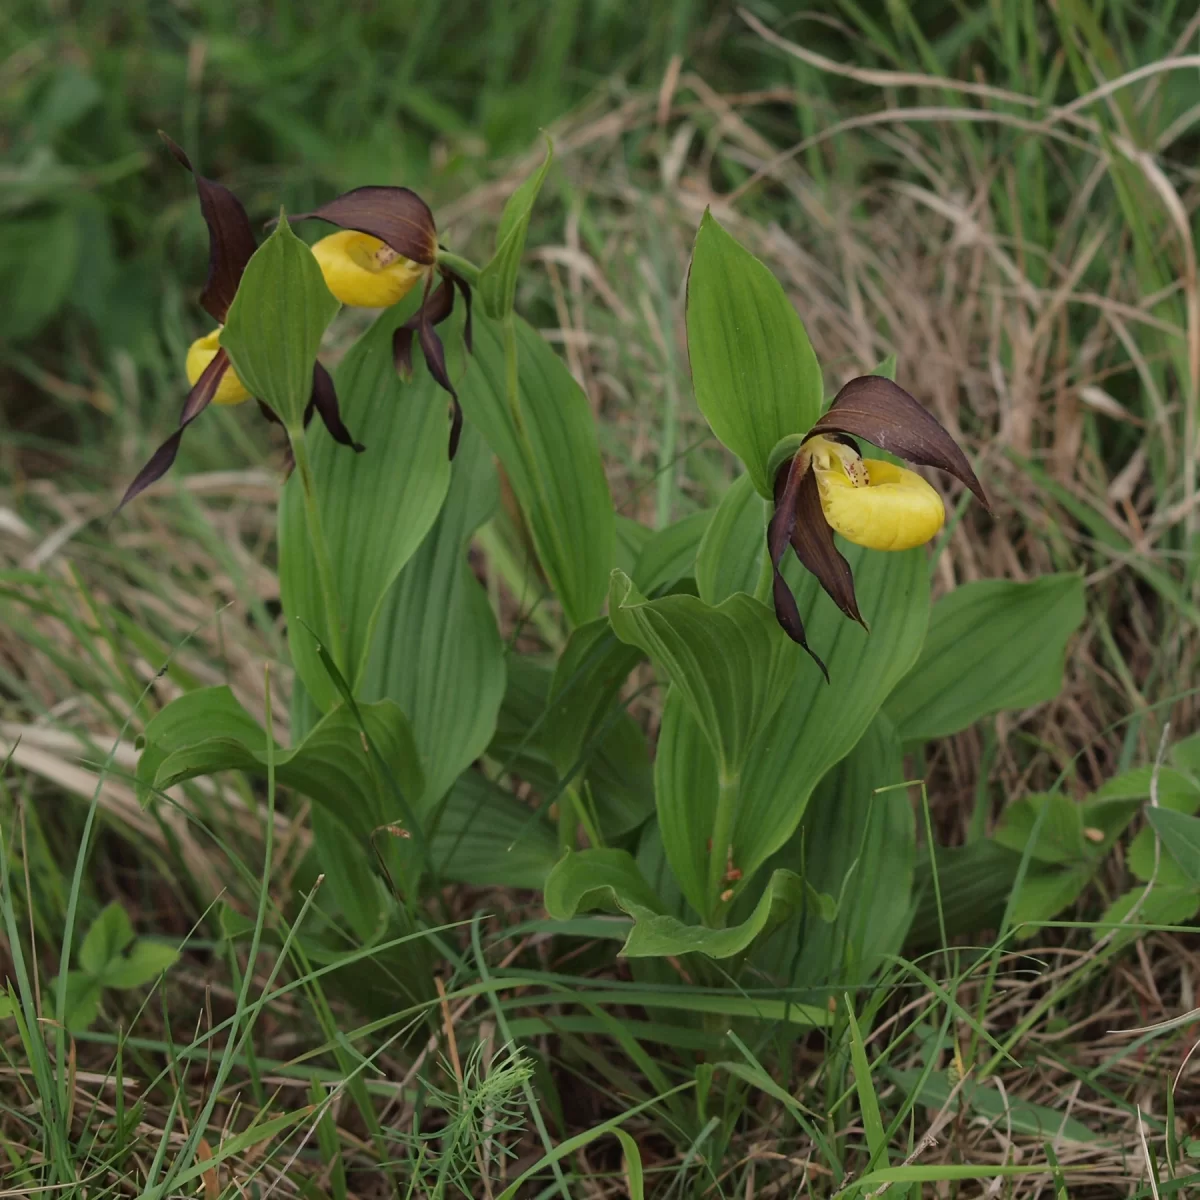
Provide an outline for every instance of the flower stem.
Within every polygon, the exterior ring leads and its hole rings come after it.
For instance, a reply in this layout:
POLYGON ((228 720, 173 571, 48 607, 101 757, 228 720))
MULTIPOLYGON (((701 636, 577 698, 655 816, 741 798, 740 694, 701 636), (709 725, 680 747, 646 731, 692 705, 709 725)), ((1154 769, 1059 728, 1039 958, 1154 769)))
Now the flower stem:
POLYGON ((316 563, 319 581, 325 612, 325 620, 330 652, 337 668, 351 686, 353 682, 347 672, 343 625, 331 557, 319 509, 304 428, 288 430, 303 495, 308 533, 316 563))
POLYGON ((469 260, 447 251, 439 249, 437 256, 438 263, 446 267, 462 277, 472 286, 477 286, 481 272, 480 268, 469 260))
POLYGON ((721 770, 719 780, 719 789, 713 825, 713 833, 709 861, 708 883, 709 899, 709 924, 720 928, 725 922, 724 904, 720 898, 725 890, 725 878, 728 859, 731 849, 740 784, 740 773, 729 777, 721 770))

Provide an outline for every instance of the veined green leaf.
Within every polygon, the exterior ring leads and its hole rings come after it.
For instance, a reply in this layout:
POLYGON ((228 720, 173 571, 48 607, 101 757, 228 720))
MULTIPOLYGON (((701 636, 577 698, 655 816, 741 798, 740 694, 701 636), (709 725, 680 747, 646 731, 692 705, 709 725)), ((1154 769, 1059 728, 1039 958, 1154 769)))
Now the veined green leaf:
POLYGON ((608 620, 601 618, 575 628, 556 665, 547 700, 543 744, 547 747, 560 778, 565 776, 575 763, 587 740, 595 734, 616 700, 628 675, 641 659, 640 649, 625 644, 614 633, 608 620))
POLYGON ((250 393, 268 404, 290 430, 298 430, 312 392, 314 366, 323 333, 339 308, 309 247, 293 234, 283 215, 277 227, 250 258, 220 336, 220 344, 228 353, 235 371, 250 393))
MULTIPOLYGON (((582 764, 573 785, 586 788, 588 804, 595 812, 603 838, 614 839, 643 823, 654 806, 653 785, 645 736, 635 721, 613 704, 606 712, 589 715, 586 700, 564 682, 574 676, 564 676, 563 699, 581 703, 581 713, 567 715, 565 732, 558 736, 554 729, 556 714, 547 707, 555 672, 525 655, 513 654, 508 657, 508 686, 489 753, 505 770, 516 773, 545 796, 555 792, 564 777, 555 765, 556 759, 565 763, 564 772, 582 764), (556 741, 557 736, 574 739, 573 724, 581 716, 587 720, 587 735, 578 745, 577 758, 571 758, 556 741)), ((622 652, 629 648, 617 643, 622 652)))
POLYGON ((476 321, 473 353, 458 392, 467 420, 476 426, 500 460, 528 524, 540 562, 572 627, 599 616, 615 554, 615 526, 612 502, 599 453, 588 399, 565 365, 535 329, 514 316, 519 384, 519 413, 511 412, 506 395, 506 365, 502 325, 485 318, 476 321))
POLYGON ((553 143, 546 137, 546 154, 538 170, 517 187, 506 203, 497 229, 495 254, 480 272, 478 288, 484 309, 490 317, 500 319, 509 315, 513 309, 518 271, 520 266, 533 207, 554 158, 553 143))
MULTIPOLYGON (((266 767, 265 733, 234 697, 229 688, 221 686, 188 693, 172 702, 151 720, 145 731, 145 748, 138 762, 137 773, 142 794, 163 790, 186 780, 231 769, 262 775, 266 767)), ((360 839, 365 864, 371 860, 366 840, 378 826, 401 819, 363 741, 358 725, 348 707, 340 706, 317 723, 296 747, 274 753, 277 781, 320 804, 360 839)), ((359 705, 363 723, 376 750, 406 796, 420 796, 423 786, 420 762, 406 717, 392 701, 359 705)))
POLYGON ((700 953, 719 960, 742 953, 758 938, 767 936, 787 917, 807 905, 832 920, 835 909, 832 899, 813 892, 794 872, 777 871, 771 877, 752 913, 741 924, 720 929, 688 924, 661 910, 662 902, 646 882, 631 855, 621 850, 593 850, 567 853, 547 880, 545 899, 547 910, 554 919, 567 920, 580 911, 615 908, 632 916, 633 924, 621 953, 627 957, 658 957, 700 953))
POLYGON ((904 781, 902 749, 887 719, 878 714, 854 749, 819 782, 799 827, 785 847, 768 862, 768 868, 787 867, 803 875, 815 889, 832 895, 838 902, 837 918, 830 924, 811 915, 788 923, 753 960, 767 975, 786 982, 793 976, 805 986, 854 985, 869 980, 886 956, 899 953, 913 912, 913 882, 916 851, 914 814, 908 789, 896 786, 904 781))
POLYGON ((760 496, 772 496, 772 481, 767 478, 768 459, 774 447, 785 436, 806 433, 819 417, 823 396, 821 369, 798 315, 772 272, 737 243, 707 211, 697 233, 688 280, 686 318, 688 346, 694 389, 699 407, 719 440, 742 460, 760 496))
POLYGON ((992 579, 965 584, 939 600, 934 607, 925 646, 916 664, 888 699, 886 709, 904 742, 950 735, 995 711, 1027 707, 1052 698, 1061 688, 1067 641, 1084 620, 1083 578, 1073 574, 1057 574, 1022 583, 992 579))
POLYGON ((492 736, 505 687, 504 648, 488 598, 468 564, 466 554, 472 533, 489 518, 498 501, 498 481, 490 452, 478 431, 467 425, 462 434, 448 497, 432 528, 387 593, 380 610, 358 694, 366 700, 391 699, 407 714, 420 753, 426 791, 413 801, 419 815, 430 813, 465 769, 486 750, 492 736))
MULTIPOLYGON (((445 395, 420 363, 413 383, 402 385, 395 372, 391 347, 392 333, 405 314, 396 309, 386 311, 348 354, 334 375, 344 421, 367 448, 358 456, 318 431, 312 439, 311 458, 319 509, 332 556, 348 661, 345 671, 353 689, 361 682, 378 615, 388 591, 432 527, 446 495, 451 473, 447 455, 448 424, 445 395)), ((315 560, 309 541, 299 478, 292 474, 281 494, 279 517, 281 599, 289 631, 289 647, 297 673, 320 711, 330 711, 339 696, 319 659, 313 637, 301 622, 331 645, 315 560)))
POLYGON ((634 859, 627 851, 615 849, 593 849, 581 851, 570 851, 560 859, 546 882, 544 900, 548 914, 555 920, 568 920, 579 912, 601 910, 630 912, 634 909, 648 915, 660 912, 661 901, 641 874, 634 859))
MULTIPOLYGON (((806 571, 791 559, 784 561, 783 574, 796 596, 810 643, 829 665, 829 684, 805 655, 781 703, 751 744, 740 784, 738 814, 733 836, 734 865, 742 874, 739 890, 794 833, 817 782, 855 746, 896 684, 910 669, 919 652, 928 618, 928 569, 921 549, 887 554, 846 544, 842 547, 854 573, 858 599, 871 633, 845 618, 806 571)), ((692 904, 700 898, 685 882, 705 878, 717 791, 716 765, 705 738, 693 717, 668 695, 655 763, 656 796, 665 851, 692 904)), ((746 502, 737 521, 723 522, 724 539, 709 538, 704 553, 720 563, 726 546, 733 557, 738 546, 765 542, 765 522, 761 506, 746 502)), ((718 600, 721 588, 753 588, 755 578, 736 579, 723 570, 710 576, 706 585, 718 600)), ((756 577, 757 566, 745 559, 742 570, 756 577)))
POLYGON ((431 831, 431 852, 443 878, 479 886, 496 886, 541 889, 560 856, 555 830, 525 804, 475 770, 466 770, 455 784, 438 813, 431 831))
POLYGON ((767 513, 749 474, 743 474, 727 489, 706 528, 695 559, 695 576, 700 597, 708 604, 718 604, 737 592, 751 590, 766 552, 767 513))
POLYGON ((783 633, 770 610, 747 594, 737 593, 716 608, 688 595, 674 595, 647 602, 623 573, 614 570, 609 599, 609 619, 619 638, 644 650, 659 669, 665 671, 709 741, 723 777, 732 778, 740 773, 752 742, 773 715, 797 671, 799 652, 783 633))
POLYGON ((713 515, 712 510, 703 510, 692 514, 652 534, 645 542, 633 568, 627 572, 644 595, 652 596, 661 589, 669 589, 681 580, 695 575, 698 550, 705 531, 713 515))

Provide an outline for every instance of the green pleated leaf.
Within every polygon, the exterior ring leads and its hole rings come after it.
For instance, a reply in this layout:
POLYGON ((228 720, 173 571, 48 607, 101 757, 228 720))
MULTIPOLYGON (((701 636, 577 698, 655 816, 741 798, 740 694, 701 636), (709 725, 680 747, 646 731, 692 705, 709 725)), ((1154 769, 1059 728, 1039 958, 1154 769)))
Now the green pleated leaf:
POLYGON ((688 280, 686 318, 688 346, 694 389, 700 409, 719 440, 743 461, 760 496, 773 495, 767 468, 772 449, 785 436, 806 433, 819 417, 823 396, 821 370, 802 323, 778 281, 764 265, 741 246, 706 212, 697 233, 688 280))
POLYGON ((556 354, 535 329, 514 316, 518 363, 520 424, 510 410, 506 396, 506 369, 502 325, 486 318, 475 321, 474 352, 458 392, 466 417, 482 434, 502 464, 529 527, 539 560, 572 627, 599 616, 615 554, 614 514, 587 397, 556 354))
POLYGON ((289 429, 299 429, 312 391, 313 368, 323 333, 339 308, 309 247, 293 234, 285 218, 281 216, 278 226, 250 258, 220 336, 220 345, 228 352, 236 372, 250 393, 269 405, 289 429))
POLYGON ((680 581, 694 576, 697 568, 697 555, 705 531, 713 515, 712 510, 703 510, 692 514, 652 534, 645 542, 633 568, 627 571, 643 595, 652 596, 658 592, 669 590, 680 581))
MULTIPOLYGON (((580 742, 578 714, 567 714, 563 731, 555 731, 556 715, 548 705, 556 672, 526 656, 515 654, 508 657, 508 684, 488 754, 504 769, 530 784, 544 797, 556 794, 564 777, 555 763, 564 762, 563 772, 580 767, 572 782, 578 787, 584 786, 605 840, 617 838, 642 824, 654 807, 653 779, 645 736, 638 724, 615 702, 602 712, 593 712, 586 696, 572 690, 563 694, 578 702, 588 730, 580 742), (579 748, 573 758, 561 737, 579 748)), ((592 634, 591 623, 580 628, 585 639, 592 634)), ((629 653, 628 648, 617 642, 618 653, 629 653)))
POLYGON ((629 646, 616 637, 608 620, 602 618, 578 627, 573 631, 556 665, 547 700, 542 740, 560 777, 564 777, 579 756, 588 740, 594 736, 617 701, 621 687, 642 656, 638 648, 629 646))
POLYGON ((498 480, 490 452, 478 431, 467 425, 463 431, 446 502, 424 541, 390 588, 381 607, 358 693, 366 700, 391 699, 407 714, 419 751, 426 785, 423 795, 413 802, 419 815, 429 813, 467 767, 485 751, 491 739, 505 688, 504 646, 487 595, 468 565, 467 550, 473 532, 490 517, 499 500, 498 480))
MULTIPOLYGON (((750 746, 741 780, 733 844, 733 865, 743 873, 734 890, 745 890, 760 867, 793 836, 818 781, 856 745, 895 686, 913 668, 923 640, 929 611, 928 571, 923 550, 884 554, 842 542, 841 548, 854 572, 859 603, 871 633, 845 618, 810 576, 792 559, 784 560, 783 573, 796 596, 810 644, 827 662, 831 682, 826 684, 817 667, 804 654, 782 702, 750 746)), ((716 766, 702 731, 691 714, 668 695, 655 763, 656 795, 664 848, 690 902, 697 904, 696 882, 705 878, 717 789, 716 766)), ((743 546, 765 544, 765 515, 761 504, 743 484, 739 503, 730 502, 725 514, 737 518, 712 523, 723 535, 707 537, 701 553, 711 563, 741 562, 741 579, 728 570, 697 567, 713 602, 728 588, 753 589, 759 564, 739 552, 743 546)))
POLYGON ((548 914, 555 920, 568 920, 579 912, 600 910, 636 912, 651 916, 661 910, 661 901, 641 874, 634 859, 627 851, 616 849, 594 849, 567 853, 558 862, 546 882, 543 900, 548 914))
POLYGON ((914 813, 908 789, 894 786, 904 782, 902 747, 886 719, 878 714, 859 743, 817 786, 798 831, 768 866, 795 869, 817 890, 838 899, 837 917, 831 924, 812 914, 792 921, 764 947, 765 955, 754 960, 761 969, 782 982, 793 976, 805 986, 854 985, 868 981, 887 957, 900 952, 912 913, 916 839, 914 813))
POLYGON ((615 520, 615 549, 613 566, 623 570, 636 580, 637 563, 645 547, 655 536, 653 530, 632 518, 617 513, 615 520))
POLYGON ((508 316, 513 309, 517 279, 533 207, 554 158, 553 143, 546 137, 546 155, 540 167, 513 192, 506 203, 497 230, 495 255, 481 270, 477 288, 485 311, 490 317, 499 319, 508 316))
MULTIPOLYGON (((403 386, 395 373, 391 345, 392 333, 405 314, 389 309, 351 350, 334 375, 345 424, 367 448, 361 455, 335 443, 315 423, 310 432, 312 465, 320 510, 334 565, 348 661, 345 673, 353 688, 360 685, 380 608, 397 576, 425 539, 441 508, 450 481, 446 396, 419 363, 413 383, 403 386)), ((330 640, 314 557, 309 543, 299 479, 294 473, 282 491, 279 519, 281 600, 288 624, 290 650, 297 673, 319 709, 326 712, 338 702, 338 694, 319 659, 314 639, 301 623, 310 626, 329 646, 330 640)))
POLYGON ((779 627, 771 611, 747 594, 737 593, 716 608, 688 595, 674 595, 648 602, 622 573, 614 570, 609 598, 609 619, 619 639, 644 650, 660 670, 665 672, 704 732, 725 779, 740 773, 752 742, 772 716, 796 674, 800 654, 779 627))
POLYGON ((912 670, 888 699, 887 712, 905 742, 955 734, 990 712, 1028 707, 1049 700, 1060 691, 1068 639, 1081 626, 1085 613, 1083 579, 1076 574, 1056 574, 1025 583, 989 579, 966 584, 940 599, 933 609, 924 650, 912 670))
POLYGON ((467 770, 454 785, 438 813, 431 837, 431 851, 442 879, 475 885, 541 889, 560 856, 556 831, 525 804, 475 770, 467 770))
POLYGON ((743 474, 728 488, 707 526, 695 557, 695 577, 700 597, 708 604, 718 604, 738 591, 753 590, 761 562, 766 553, 766 526, 768 515, 749 475, 743 474))
POLYGON ((788 871, 777 871, 771 877, 751 915, 739 925, 718 929, 688 924, 662 911, 662 902, 642 876, 634 859, 624 850, 593 850, 567 853, 546 882, 545 902, 548 913, 557 920, 568 920, 580 911, 620 910, 634 919, 621 953, 627 957, 659 957, 701 953, 719 960, 745 952, 756 940, 767 936, 794 912, 807 905, 831 920, 836 911, 832 898, 812 892, 799 877, 788 871))
MULTIPOLYGON (((235 769, 261 777, 267 770, 266 734, 225 686, 196 690, 175 700, 152 719, 145 731, 145 748, 138 762, 137 775, 142 791, 161 791, 189 779, 235 769)), ((319 721, 295 748, 274 752, 277 781, 320 804, 360 841, 364 866, 371 861, 366 840, 381 824, 400 820, 388 786, 363 743, 362 733, 353 712, 341 705, 319 721)), ((359 705, 363 726, 386 768, 406 797, 420 796, 423 785, 420 763, 407 718, 392 701, 359 705)))

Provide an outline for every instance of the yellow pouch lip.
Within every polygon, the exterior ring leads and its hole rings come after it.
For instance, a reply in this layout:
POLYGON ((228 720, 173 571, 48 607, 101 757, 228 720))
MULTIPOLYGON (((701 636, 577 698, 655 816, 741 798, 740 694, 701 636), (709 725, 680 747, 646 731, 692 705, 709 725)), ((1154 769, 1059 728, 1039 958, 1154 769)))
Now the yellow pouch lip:
POLYGON ((390 307, 404 298, 429 269, 404 257, 395 257, 385 263, 379 256, 388 249, 380 239, 352 230, 342 230, 318 240, 311 248, 322 271, 327 287, 342 304, 353 307, 378 308, 390 307))
POLYGON ((869 481, 867 486, 856 486, 840 464, 822 469, 815 468, 823 512, 830 526, 849 541, 868 548, 887 551, 905 550, 927 543, 941 530, 945 521, 944 505, 936 489, 917 473, 882 460, 862 459, 869 481))
MULTIPOLYGON (((189 347, 185 361, 185 371, 189 384, 194 386, 220 349, 219 339, 221 331, 219 327, 194 341, 189 347)), ((252 398, 231 365, 222 376, 211 402, 220 405, 235 405, 252 398)))

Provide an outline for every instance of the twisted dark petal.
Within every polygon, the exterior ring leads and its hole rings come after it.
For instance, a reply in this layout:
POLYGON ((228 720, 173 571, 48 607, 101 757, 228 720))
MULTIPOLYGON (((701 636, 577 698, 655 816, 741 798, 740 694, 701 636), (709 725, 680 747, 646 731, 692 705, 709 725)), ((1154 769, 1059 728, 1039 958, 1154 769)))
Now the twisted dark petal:
POLYGON ((345 229, 352 229, 378 238, 402 256, 422 265, 431 265, 436 261, 437 247, 436 228, 432 212, 422 199, 409 189, 400 187, 366 186, 345 193, 319 208, 292 216, 292 222, 310 218, 321 219, 345 229))
POLYGON ((168 471, 175 461, 184 431, 197 416, 210 404, 224 374, 231 365, 227 356, 222 349, 215 356, 198 379, 185 400, 178 429, 158 448, 139 472, 127 489, 114 512, 119 512, 122 508, 168 471))
POLYGON ((812 428, 811 435, 837 433, 858 436, 910 462, 945 470, 966 485, 986 508, 990 507, 983 489, 961 449, 944 427, 907 391, 882 376, 862 376, 848 382, 838 393, 829 409, 812 428))
POLYGON ((410 381, 413 374, 412 348, 414 328, 406 321, 393 332, 393 360, 397 372, 405 381, 410 381))
MULTIPOLYGON (((262 416, 269 422, 283 427, 283 422, 274 411, 271 407, 261 400, 256 400, 257 405, 262 416)), ((310 411, 306 410, 305 419, 305 425, 311 417, 310 411)), ((311 401, 309 407, 311 410, 311 401)))
POLYGON ((775 508, 767 530, 768 551, 772 566, 772 586, 774 609, 777 621, 789 638, 801 646, 817 664, 828 682, 829 676, 826 666, 808 644, 803 624, 796 601, 780 570, 781 562, 793 535, 797 520, 797 502, 803 478, 812 473, 798 453, 778 470, 774 490, 775 508))
POLYGON ((446 319, 452 311, 454 302, 454 287, 449 279, 443 279, 436 290, 430 293, 431 281, 427 281, 425 295, 418 310, 393 332, 393 359, 398 375, 407 380, 411 379, 413 370, 412 349, 413 334, 417 336, 425 361, 432 377, 450 396, 452 403, 451 427, 448 453, 451 460, 455 457, 462 429, 463 413, 446 365, 444 346, 434 327, 446 319))
POLYGON ((423 320, 419 323, 417 331, 422 353, 431 374, 437 383, 457 402, 457 395, 449 376, 445 360, 444 347, 431 320, 423 320))
POLYGON ((799 487, 796 510, 797 518, 791 534, 791 544, 802 565, 815 576, 828 595, 846 616, 867 628, 857 605, 852 572, 848 562, 836 548, 832 531, 822 510, 816 474, 810 470, 804 474, 799 487))
POLYGON ((455 395, 452 402, 451 429, 449 439, 448 456, 451 461, 455 458, 458 448, 463 426, 463 411, 460 403, 455 395))
POLYGON ((463 333, 464 343, 469 353, 473 348, 472 341, 473 332, 472 325, 472 292, 471 287, 467 280, 455 272, 442 267, 443 276, 450 281, 458 289, 462 296, 465 309, 465 320, 463 333))
POLYGON ((422 307, 410 320, 419 323, 423 318, 433 325, 442 324, 453 311, 455 289, 448 279, 443 279, 435 291, 424 300, 422 307))
POLYGON ((160 136, 175 159, 193 174, 202 212, 209 234, 209 270, 205 286, 200 297, 201 305, 219 324, 223 324, 247 263, 256 250, 254 233, 246 211, 235 195, 225 187, 196 173, 186 153, 170 138, 160 131, 160 136))
POLYGON ((331 436, 340 444, 352 447, 356 453, 361 453, 365 448, 361 443, 356 442, 342 421, 338 399, 333 379, 320 363, 315 363, 312 394, 306 414, 306 418, 310 418, 311 410, 315 408, 331 436))

